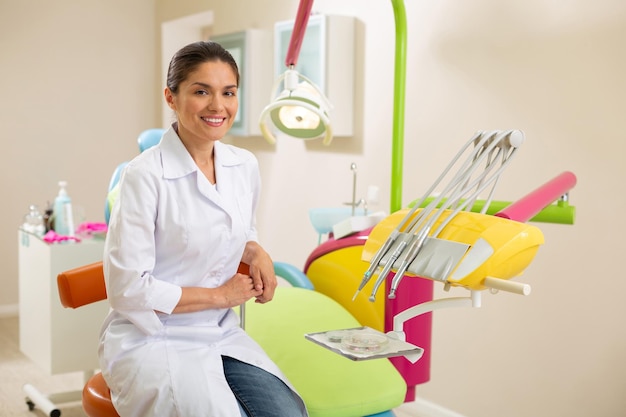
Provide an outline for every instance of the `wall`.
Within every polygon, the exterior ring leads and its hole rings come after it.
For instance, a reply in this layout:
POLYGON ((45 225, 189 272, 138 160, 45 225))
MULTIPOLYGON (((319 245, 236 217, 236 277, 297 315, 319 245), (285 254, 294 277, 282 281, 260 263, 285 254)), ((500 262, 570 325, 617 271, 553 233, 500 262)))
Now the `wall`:
MULTIPOLYGON (((519 280, 533 285, 530 297, 485 293, 482 309, 438 311, 434 319, 432 380, 417 391, 420 396, 472 417, 573 416, 623 416, 626 406, 623 394, 626 366, 620 356, 626 349, 623 296, 626 290, 619 262, 625 225, 618 209, 626 204, 620 181, 625 175, 622 114, 626 104, 626 60, 622 44, 626 34, 626 4, 617 0, 555 2, 477 0, 466 4, 448 0, 436 2, 406 2, 409 31, 406 134, 403 197, 405 204, 421 195, 457 150, 477 129, 523 129, 528 140, 498 186, 497 199, 513 201, 564 170, 572 170, 579 180, 570 197, 578 212, 575 226, 541 225, 546 241, 534 262, 519 280)), ((100 216, 100 188, 105 188, 113 165, 135 152, 134 136, 157 119, 162 87, 153 88, 161 74, 145 72, 146 62, 158 69, 160 60, 149 41, 155 38, 151 2, 134 3, 111 2, 78 10, 100 18, 77 22, 69 2, 37 3, 43 10, 33 18, 32 7, 12 4, 9 19, 3 1, 0 25, 3 67, 1 117, 3 132, 2 188, 18 194, 0 223, 3 259, 11 266, 15 259, 15 229, 28 203, 54 197, 57 179, 68 179, 75 198, 83 201, 91 218, 100 216), (84 32, 93 33, 107 60, 92 56, 84 32), (76 153, 71 165, 56 163, 70 148, 76 153), (77 44, 86 57, 78 67, 71 54, 77 44), (33 47, 42 39, 44 48, 33 47), (13 183, 19 172, 19 188, 13 183)), ((352 197, 350 163, 358 164, 358 196, 363 196, 370 183, 381 187, 381 209, 388 209, 390 173, 394 29, 392 8, 387 0, 317 0, 314 11, 357 16, 364 41, 357 45, 357 122, 354 138, 337 138, 328 149, 317 143, 282 141, 271 147, 260 138, 237 138, 232 141, 255 152, 261 163, 264 186, 263 204, 258 215, 262 241, 275 258, 301 266, 318 241, 306 215, 309 207, 341 205, 352 197)), ((213 9, 216 33, 226 33, 250 27, 271 30, 274 21, 295 17, 297 0, 267 0, 258 9, 243 1, 157 0, 155 13, 157 29, 162 22, 213 9)), ((0 305, 16 303, 16 272, 4 274, 0 305)), ((437 287, 437 296, 446 295, 437 287)))
POLYGON ((0 60, 2 64, 0 111, 1 142, 0 185, 5 194, 0 223, 0 252, 5 269, 0 278, 0 313, 17 312, 17 230, 30 204, 37 204, 41 209, 57 195, 59 179, 68 181, 68 191, 76 207, 81 207, 88 221, 103 221, 104 198, 110 177, 117 164, 137 153, 136 137, 143 129, 153 126, 158 116, 160 88, 157 92, 156 50, 158 43, 153 0, 127 2, 119 0, 82 2, 63 0, 53 2, 0 0, 0 60))

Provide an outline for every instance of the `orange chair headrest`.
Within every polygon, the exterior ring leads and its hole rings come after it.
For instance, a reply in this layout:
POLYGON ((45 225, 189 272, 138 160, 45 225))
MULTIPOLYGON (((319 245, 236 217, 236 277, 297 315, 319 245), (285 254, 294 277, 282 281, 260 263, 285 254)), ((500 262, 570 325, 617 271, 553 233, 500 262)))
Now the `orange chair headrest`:
POLYGON ((100 261, 60 273, 57 277, 57 284, 62 305, 67 308, 75 308, 103 300, 107 298, 102 262, 100 261))

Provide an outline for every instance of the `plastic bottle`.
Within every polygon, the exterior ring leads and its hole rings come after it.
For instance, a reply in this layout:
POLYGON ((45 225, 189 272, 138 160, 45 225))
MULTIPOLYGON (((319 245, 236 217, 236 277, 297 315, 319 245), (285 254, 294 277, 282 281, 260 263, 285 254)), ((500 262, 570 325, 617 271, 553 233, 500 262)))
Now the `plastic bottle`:
POLYGON ((45 211, 44 209, 43 219, 46 233, 51 230, 53 230, 53 209, 52 205, 48 200, 46 207, 45 211))
POLYGON ((29 205, 29 211, 24 217, 24 221, 22 227, 25 231, 32 233, 39 236, 43 236, 45 233, 45 226, 42 214, 39 211, 37 205, 29 205))
POLYGON ((67 185, 67 181, 59 181, 60 190, 54 202, 53 210, 54 222, 54 230, 58 235, 65 236, 74 236, 75 232, 73 221, 73 216, 71 200, 66 190, 67 185))

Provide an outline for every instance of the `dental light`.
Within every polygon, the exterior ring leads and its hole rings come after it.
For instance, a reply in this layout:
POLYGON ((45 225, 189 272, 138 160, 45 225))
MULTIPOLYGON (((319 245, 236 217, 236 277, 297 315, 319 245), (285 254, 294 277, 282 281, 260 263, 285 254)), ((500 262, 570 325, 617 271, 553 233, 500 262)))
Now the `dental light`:
POLYGON ((323 145, 329 145, 332 139, 332 130, 329 115, 332 106, 323 93, 311 80, 298 72, 295 68, 305 33, 312 6, 314 0, 302 0, 299 5, 298 10, 285 61, 287 69, 274 84, 271 97, 272 101, 262 112, 259 121, 262 134, 269 143, 275 144, 277 136, 285 136, 305 140, 323 138, 323 145))

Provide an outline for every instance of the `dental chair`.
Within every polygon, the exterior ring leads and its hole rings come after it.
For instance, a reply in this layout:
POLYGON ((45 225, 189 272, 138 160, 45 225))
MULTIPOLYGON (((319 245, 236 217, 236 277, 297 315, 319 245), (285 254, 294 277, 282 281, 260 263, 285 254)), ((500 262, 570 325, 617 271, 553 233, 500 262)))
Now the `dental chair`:
MULTIPOLYGON (((404 380, 388 360, 352 361, 318 346, 305 339, 304 334, 328 330, 359 327, 360 323, 339 304, 330 298, 313 290, 312 285, 305 275, 289 264, 275 262, 275 272, 292 286, 279 286, 271 303, 258 304, 251 300, 245 306, 246 331, 266 352, 285 374, 303 398, 311 417, 394 417, 391 409, 403 404, 406 390, 404 380)), ((57 278, 59 294, 62 305, 67 308, 76 308, 106 299, 106 291, 102 263, 98 262, 61 273, 57 278)), ((112 404, 109 389, 100 372, 96 372, 85 384, 82 395, 83 408, 89 417, 118 417, 112 404)), ((240 272, 247 273, 247 265, 241 264, 240 272)))
MULTIPOLYGON (((258 304, 251 300, 240 310, 243 315, 242 324, 247 332, 280 368, 303 398, 311 417, 394 417, 392 409, 404 403, 407 386, 401 375, 387 359, 352 361, 317 345, 305 339, 305 334, 332 330, 358 327, 363 326, 351 313, 331 298, 314 290, 314 286, 305 274, 293 265, 281 262, 274 262, 274 269, 277 276, 284 279, 288 285, 279 286, 272 301, 266 304, 258 304)), ((60 273, 57 279, 59 294, 62 305, 67 308, 75 308, 107 299, 102 261, 60 273)), ((89 417, 118 417, 111 401, 110 392, 101 374, 97 372, 85 384, 82 395, 82 406, 89 417)), ((121 163, 116 169, 109 184, 109 192, 105 206, 105 218, 107 223, 121 173, 126 163, 121 163)), ((138 139, 140 152, 158 143, 164 131, 160 129, 150 129, 141 133, 138 139)), ((241 263, 239 271, 248 274, 247 265, 241 263)))

